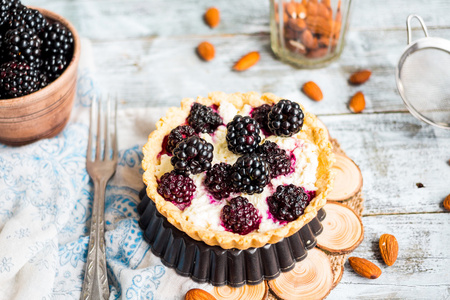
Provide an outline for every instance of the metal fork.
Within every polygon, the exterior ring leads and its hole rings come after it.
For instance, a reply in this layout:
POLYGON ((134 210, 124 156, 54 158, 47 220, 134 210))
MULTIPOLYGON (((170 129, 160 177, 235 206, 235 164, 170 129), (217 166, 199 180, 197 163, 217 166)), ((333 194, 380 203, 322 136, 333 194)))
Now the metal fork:
POLYGON ((82 300, 92 299, 93 300, 105 300, 109 298, 109 290, 106 265, 105 238, 104 234, 105 230, 104 212, 105 206, 105 191, 107 182, 115 173, 118 157, 117 126, 117 99, 114 100, 114 117, 111 116, 111 97, 108 97, 106 103, 106 117, 103 112, 104 110, 101 99, 95 98, 91 104, 90 125, 86 163, 88 172, 94 183, 94 196, 88 252, 84 278, 81 296, 82 300), (93 152, 93 135, 95 123, 97 128, 95 152, 95 159, 92 158, 93 152), (111 123, 113 123, 113 133, 111 133, 111 123))

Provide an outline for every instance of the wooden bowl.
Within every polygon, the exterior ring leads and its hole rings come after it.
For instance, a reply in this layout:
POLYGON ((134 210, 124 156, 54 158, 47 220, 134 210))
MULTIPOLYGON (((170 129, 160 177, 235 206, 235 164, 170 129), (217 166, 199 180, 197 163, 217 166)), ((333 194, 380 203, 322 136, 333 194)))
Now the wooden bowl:
POLYGON ((16 146, 27 144, 36 141, 40 139, 53 137, 60 132, 68 122, 76 93, 77 74, 80 52, 80 40, 77 32, 73 25, 66 19, 50 11, 40 8, 30 7, 39 10, 49 21, 57 21, 61 23, 72 32, 74 40, 74 53, 71 61, 61 76, 44 88, 28 95, 17 98, 0 100, 0 143, 16 146))

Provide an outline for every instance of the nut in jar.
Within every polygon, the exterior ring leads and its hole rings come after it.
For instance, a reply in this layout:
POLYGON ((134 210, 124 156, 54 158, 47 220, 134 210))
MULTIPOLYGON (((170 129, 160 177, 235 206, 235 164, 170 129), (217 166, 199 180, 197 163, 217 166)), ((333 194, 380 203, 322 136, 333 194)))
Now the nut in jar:
POLYGON ((339 56, 343 45, 343 36, 347 24, 344 24, 342 16, 344 13, 346 23, 350 4, 350 0, 339 0, 335 1, 331 0, 307 0, 297 1, 271 0, 271 42, 273 51, 282 59, 300 66, 317 66, 329 61, 339 56))

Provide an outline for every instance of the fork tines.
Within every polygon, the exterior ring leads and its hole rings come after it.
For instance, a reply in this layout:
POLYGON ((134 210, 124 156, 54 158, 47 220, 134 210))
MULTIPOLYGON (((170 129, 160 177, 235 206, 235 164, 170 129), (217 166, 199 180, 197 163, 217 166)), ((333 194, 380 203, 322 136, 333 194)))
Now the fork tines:
POLYGON ((118 153, 117 128, 117 108, 118 102, 116 96, 113 100, 111 96, 107 96, 105 102, 102 97, 95 97, 92 102, 90 116, 90 129, 88 143, 87 158, 88 162, 93 160, 93 146, 92 140, 96 138, 95 155, 94 161, 109 160, 113 160, 117 159, 118 153))

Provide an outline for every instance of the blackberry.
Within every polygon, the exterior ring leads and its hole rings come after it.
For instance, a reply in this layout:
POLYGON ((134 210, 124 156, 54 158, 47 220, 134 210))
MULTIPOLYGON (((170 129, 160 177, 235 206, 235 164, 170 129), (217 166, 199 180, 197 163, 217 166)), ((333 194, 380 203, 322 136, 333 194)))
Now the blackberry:
POLYGON ((40 36, 43 42, 42 50, 45 55, 57 54, 61 54, 65 56, 69 59, 71 59, 73 48, 74 40, 72 32, 60 23, 56 22, 45 27, 40 36))
POLYGON ((19 0, 9 0, 10 4, 10 9, 9 7, 10 14, 11 14, 20 9, 22 9, 26 7, 20 3, 22 2, 19 0))
POLYGON ((50 82, 48 76, 44 73, 41 72, 39 76, 39 89, 41 89, 47 86, 50 82))
POLYGON ((298 103, 293 102, 289 100, 281 100, 276 104, 274 105, 268 115, 268 126, 273 133, 279 136, 283 136, 288 137, 300 131, 303 125, 304 114, 300 107, 298 103))
POLYGON ((304 210, 309 203, 310 199, 309 195, 305 191, 302 187, 298 187, 292 184, 285 186, 278 186, 275 193, 267 198, 267 202, 269 207, 269 210, 274 217, 281 221, 285 221, 290 222, 296 219, 303 214, 304 210))
POLYGON ((68 66, 69 62, 64 55, 60 54, 53 54, 49 56, 44 58, 42 67, 41 68, 44 73, 46 73, 50 80, 52 81, 59 77, 63 72, 66 68, 68 66))
POLYGON ((174 150, 178 143, 194 135, 195 135, 195 131, 191 126, 187 125, 180 125, 173 129, 170 133, 168 137, 168 140, 166 148, 167 152, 172 153, 173 149, 174 150))
POLYGON ((271 177, 272 179, 280 175, 284 175, 289 173, 291 168, 291 160, 284 149, 279 148, 277 144, 273 142, 269 141, 265 141, 264 143, 257 148, 256 153, 261 157, 268 163, 270 171, 271 177))
POLYGON ((197 133, 213 133, 217 128, 219 126, 223 123, 222 119, 219 114, 215 112, 212 108, 198 103, 194 103, 191 108, 190 113, 187 120, 189 125, 192 126, 197 133))
POLYGON ((205 184, 206 188, 211 195, 215 198, 219 200, 229 197, 231 193, 235 191, 234 187, 230 184, 229 179, 231 175, 232 167, 231 165, 224 163, 220 163, 214 165, 211 169, 207 171, 205 179, 205 184))
POLYGON ((272 133, 271 132, 268 126, 268 115, 272 107, 271 105, 265 104, 263 105, 253 109, 251 113, 251 117, 253 118, 259 123, 262 130, 265 135, 269 135, 272 133))
POLYGON ((197 174, 210 169, 211 167, 211 162, 213 158, 213 145, 207 142, 201 138, 197 136, 192 136, 187 139, 181 142, 177 145, 173 151, 173 155, 174 155, 171 159, 171 163, 174 167, 174 168, 178 173, 189 174, 197 174))
POLYGON ((157 192, 166 200, 179 205, 184 205, 186 208, 190 203, 196 188, 194 181, 190 178, 181 174, 176 173, 175 171, 171 171, 170 173, 166 173, 161 177, 158 185, 157 192))
POLYGON ((11 4, 11 0, 0 0, 0 26, 1 26, 8 22, 9 20, 11 4))
POLYGON ((14 98, 24 96, 34 92, 39 89, 40 82, 39 71, 32 69, 29 65, 24 62, 11 61, 3 64, 0 67, 0 87, 1 93, 2 98, 14 98))
POLYGON ((9 29, 15 29, 21 27, 25 27, 32 30, 36 33, 42 32, 48 23, 45 17, 37 10, 25 7, 26 6, 20 6, 11 12, 9 22, 9 29))
POLYGON ((261 217, 258 212, 258 210, 244 197, 239 196, 232 199, 223 207, 221 213, 221 220, 224 226, 227 230, 240 235, 245 235, 253 231, 258 229, 261 222, 261 217))
POLYGON ((8 30, 5 35, 4 44, 5 49, 7 54, 11 59, 15 59, 19 61, 26 61, 30 67, 35 68, 40 67, 41 63, 40 57, 41 53, 41 41, 37 34, 33 32, 33 30, 23 27, 19 27, 19 28, 8 30))
POLYGON ((252 153, 258 146, 261 141, 260 132, 260 126, 255 120, 248 116, 244 117, 237 115, 232 121, 227 124, 227 133, 226 138, 228 146, 228 149, 234 153, 239 154, 252 153))
POLYGON ((238 159, 232 168, 231 181, 233 185, 238 191, 249 194, 261 193, 270 180, 270 176, 269 169, 266 162, 260 157, 255 154, 246 154, 238 159))

